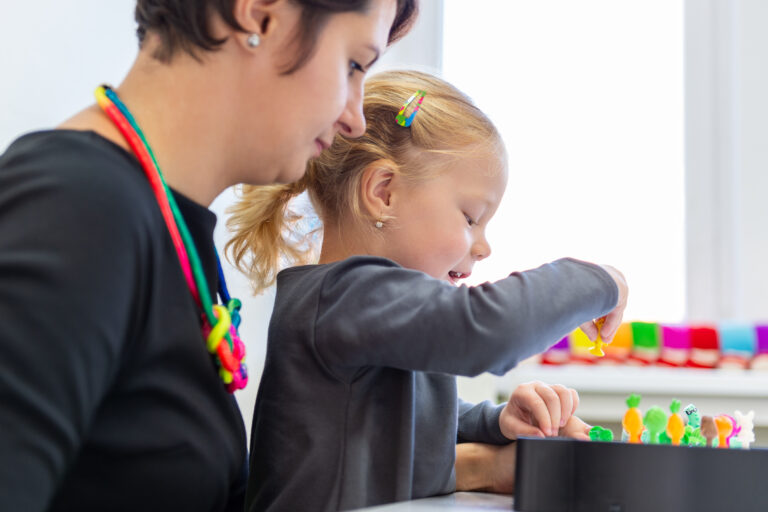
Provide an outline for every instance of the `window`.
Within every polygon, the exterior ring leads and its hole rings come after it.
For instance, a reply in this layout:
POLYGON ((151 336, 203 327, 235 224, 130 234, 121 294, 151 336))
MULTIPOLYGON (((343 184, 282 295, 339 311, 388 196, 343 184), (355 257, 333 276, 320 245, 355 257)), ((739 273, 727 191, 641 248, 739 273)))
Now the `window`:
POLYGON ((530 268, 565 255, 614 265, 625 273, 632 291, 626 319, 673 322, 682 320, 685 312, 685 292, 683 52, 683 0, 624 1, 606 0, 551 0, 531 2, 498 0, 468 3, 460 0, 444 1, 443 76, 471 96, 496 123, 506 143, 509 156, 510 180, 504 200, 487 233, 494 250, 490 258, 475 268, 471 283, 502 278, 512 270, 530 268))

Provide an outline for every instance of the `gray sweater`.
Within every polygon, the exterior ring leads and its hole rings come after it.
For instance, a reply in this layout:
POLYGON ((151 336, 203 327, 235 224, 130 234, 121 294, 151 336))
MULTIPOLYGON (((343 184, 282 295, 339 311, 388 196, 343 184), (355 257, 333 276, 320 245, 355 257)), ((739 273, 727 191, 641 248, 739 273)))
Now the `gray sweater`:
POLYGON ((498 428, 499 407, 486 402, 476 406, 458 401, 454 375, 474 376, 486 371, 501 375, 525 358, 542 351, 579 324, 607 313, 618 303, 618 289, 609 275, 598 266, 567 258, 478 287, 456 287, 382 258, 357 256, 337 263, 289 268, 278 275, 276 300, 269 329, 266 362, 256 404, 252 432, 247 510, 302 511, 342 510, 451 492, 455 489, 454 467, 456 442, 475 441, 499 444, 507 441, 498 428))

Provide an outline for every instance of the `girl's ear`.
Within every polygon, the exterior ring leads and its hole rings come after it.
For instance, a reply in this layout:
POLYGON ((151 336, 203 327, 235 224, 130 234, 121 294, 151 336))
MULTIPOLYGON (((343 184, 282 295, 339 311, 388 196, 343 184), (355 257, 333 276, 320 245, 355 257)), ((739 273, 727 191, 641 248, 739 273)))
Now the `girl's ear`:
POLYGON ((397 167, 395 163, 390 160, 380 159, 371 163, 363 170, 360 185, 360 196, 361 206, 363 213, 367 213, 372 219, 379 220, 388 217, 390 213, 393 189, 392 185, 393 179, 397 179, 397 167))

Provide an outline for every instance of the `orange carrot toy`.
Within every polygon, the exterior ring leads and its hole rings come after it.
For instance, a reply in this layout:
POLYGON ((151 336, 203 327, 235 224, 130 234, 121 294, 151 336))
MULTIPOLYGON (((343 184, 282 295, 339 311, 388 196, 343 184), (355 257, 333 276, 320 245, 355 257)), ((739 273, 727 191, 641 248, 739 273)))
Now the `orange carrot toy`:
POLYGON ((628 407, 629 407, 624 416, 622 422, 622 426, 629 436, 629 443, 641 443, 641 435, 644 429, 642 414, 637 408, 641 400, 641 396, 637 394, 631 394, 626 401, 628 407))
POLYGON ((668 419, 666 431, 673 445, 679 445, 684 433, 685 427, 682 419, 678 413, 681 405, 680 400, 673 400, 670 406, 671 414, 668 419))

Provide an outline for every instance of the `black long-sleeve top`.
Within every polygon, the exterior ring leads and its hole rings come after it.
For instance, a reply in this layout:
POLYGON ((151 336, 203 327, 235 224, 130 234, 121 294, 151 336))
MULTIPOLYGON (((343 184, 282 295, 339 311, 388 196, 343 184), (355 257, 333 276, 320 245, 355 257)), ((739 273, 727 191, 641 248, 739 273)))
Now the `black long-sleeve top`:
MULTIPOLYGON (((213 511, 242 509, 246 456, 244 427, 237 405, 221 383, 202 339, 199 315, 187 287, 169 235, 143 170, 132 155, 93 132, 49 131, 21 136, 0 158, 0 511, 70 510, 156 510, 213 511)), ((217 217, 207 209, 176 193, 177 200, 197 246, 212 290, 216 287, 216 267, 212 235, 217 217)))

